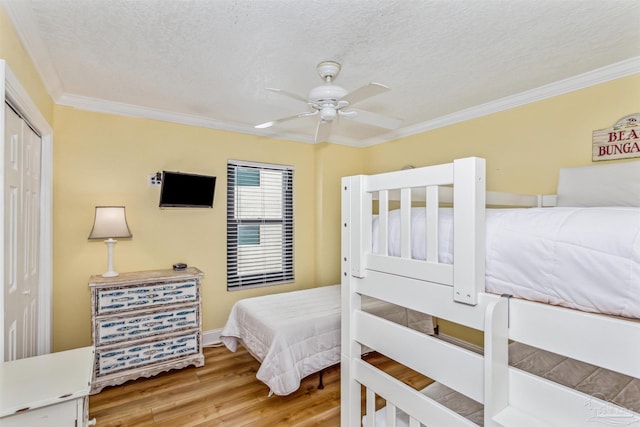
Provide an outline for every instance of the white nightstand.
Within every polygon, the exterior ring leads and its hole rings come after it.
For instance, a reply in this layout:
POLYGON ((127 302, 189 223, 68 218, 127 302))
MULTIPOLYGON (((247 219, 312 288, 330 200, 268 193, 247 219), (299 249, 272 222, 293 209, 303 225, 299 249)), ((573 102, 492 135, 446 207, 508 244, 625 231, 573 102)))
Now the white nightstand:
POLYGON ((77 349, 13 361, 0 364, 0 426, 5 427, 23 426, 34 427, 47 426, 72 427, 93 425, 95 421, 88 421, 88 396, 90 391, 94 360, 94 347, 86 347, 77 349))

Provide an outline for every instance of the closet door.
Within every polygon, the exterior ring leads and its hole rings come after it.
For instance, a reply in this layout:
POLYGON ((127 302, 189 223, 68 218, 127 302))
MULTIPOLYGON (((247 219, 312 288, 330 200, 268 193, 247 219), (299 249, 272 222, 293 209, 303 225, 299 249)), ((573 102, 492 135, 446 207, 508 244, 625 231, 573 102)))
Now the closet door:
POLYGON ((5 104, 4 189, 5 228, 4 257, 4 308, 5 314, 4 325, 5 353, 3 358, 7 361, 36 355, 38 315, 39 236, 40 162, 41 144, 40 139, 12 109, 5 104))

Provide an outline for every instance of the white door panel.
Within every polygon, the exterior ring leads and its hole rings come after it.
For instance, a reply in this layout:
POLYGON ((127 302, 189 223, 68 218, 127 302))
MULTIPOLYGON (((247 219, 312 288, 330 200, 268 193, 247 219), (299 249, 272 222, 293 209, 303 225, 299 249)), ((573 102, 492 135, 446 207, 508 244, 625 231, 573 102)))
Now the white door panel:
POLYGON ((6 352, 4 356, 7 361, 15 359, 22 355, 24 347, 23 336, 24 327, 23 318, 24 307, 22 294, 23 272, 21 268, 23 256, 18 244, 22 237, 22 223, 20 216, 22 209, 21 203, 22 181, 22 160, 23 148, 22 121, 16 113, 5 105, 5 192, 5 270, 5 287, 4 291, 5 313, 5 336, 8 341, 5 346, 6 352))
POLYGON ((24 252, 25 290, 26 288, 25 302, 29 314, 26 329, 27 349, 24 357, 36 356, 37 340, 37 320, 39 280, 39 240, 40 202, 40 163, 41 141, 39 136, 29 127, 23 124, 24 146, 25 146, 23 175, 24 199, 25 208, 23 214, 25 222, 24 227, 25 232, 24 239, 25 245, 24 252))
POLYGON ((4 294, 5 328, 4 332, 5 344, 4 360, 10 360, 33 356, 36 354, 38 315, 38 271, 40 203, 40 158, 41 144, 40 139, 12 109, 5 105, 5 145, 4 149, 5 167, 4 197, 5 215, 4 227, 5 237, 4 294))

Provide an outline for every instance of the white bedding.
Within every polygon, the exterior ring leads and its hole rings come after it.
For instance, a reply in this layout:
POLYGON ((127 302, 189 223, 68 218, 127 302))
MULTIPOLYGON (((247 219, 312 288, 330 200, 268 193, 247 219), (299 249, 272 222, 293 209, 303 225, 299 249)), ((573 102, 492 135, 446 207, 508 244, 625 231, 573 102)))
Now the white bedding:
MULTIPOLYGON (((287 395, 298 389, 302 378, 340 362, 340 329, 341 295, 340 285, 323 287, 244 299, 235 303, 221 335, 221 340, 229 350, 236 351, 239 341, 243 344, 251 354, 262 362, 256 377, 269 386, 272 393, 279 395, 287 395)), ((426 333, 433 334, 433 324, 431 317, 400 307, 372 299, 363 299, 363 309, 398 323, 404 324, 426 333)))
MULTIPOLYGON (((593 312, 640 318, 640 208, 622 207, 599 207, 579 208, 558 207, 554 208, 508 209, 486 209, 486 291, 498 294, 510 294, 516 297, 593 312)), ((440 210, 439 241, 439 262, 452 263, 452 209, 444 208, 440 210)), ((412 258, 425 260, 424 226, 425 208, 412 208, 412 258)), ((389 255, 400 256, 399 211, 389 213, 389 255)), ((377 235, 378 223, 376 216, 373 222, 373 252, 378 253, 377 235)))

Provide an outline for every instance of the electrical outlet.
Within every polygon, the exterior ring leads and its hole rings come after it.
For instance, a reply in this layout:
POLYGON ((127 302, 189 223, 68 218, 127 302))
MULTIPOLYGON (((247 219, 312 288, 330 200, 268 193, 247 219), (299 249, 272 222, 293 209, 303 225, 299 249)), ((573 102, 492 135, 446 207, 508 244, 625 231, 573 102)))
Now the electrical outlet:
POLYGON ((148 179, 149 177, 149 186, 152 187, 156 187, 161 186, 161 184, 162 176, 160 172, 156 172, 158 173, 149 174, 148 179))

